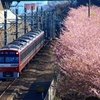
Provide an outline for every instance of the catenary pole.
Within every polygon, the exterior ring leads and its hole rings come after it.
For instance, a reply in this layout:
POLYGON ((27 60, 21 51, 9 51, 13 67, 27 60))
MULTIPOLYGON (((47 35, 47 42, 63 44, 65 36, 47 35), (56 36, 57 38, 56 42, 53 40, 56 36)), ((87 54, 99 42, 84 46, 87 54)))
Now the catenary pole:
POLYGON ((91 0, 89 0, 88 7, 88 17, 90 17, 90 12, 91 0))
POLYGON ((4 45, 8 44, 7 43, 7 37, 8 39, 7 34, 7 10, 5 10, 4 13, 4 45))

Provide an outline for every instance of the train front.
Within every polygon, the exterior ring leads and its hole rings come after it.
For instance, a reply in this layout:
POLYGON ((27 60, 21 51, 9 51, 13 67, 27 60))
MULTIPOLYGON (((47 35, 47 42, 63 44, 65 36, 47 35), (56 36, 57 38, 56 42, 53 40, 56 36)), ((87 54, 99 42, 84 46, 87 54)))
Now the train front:
POLYGON ((19 77, 18 67, 19 65, 19 55, 18 51, 12 50, 0 50, 0 79, 5 78, 15 78, 19 77))

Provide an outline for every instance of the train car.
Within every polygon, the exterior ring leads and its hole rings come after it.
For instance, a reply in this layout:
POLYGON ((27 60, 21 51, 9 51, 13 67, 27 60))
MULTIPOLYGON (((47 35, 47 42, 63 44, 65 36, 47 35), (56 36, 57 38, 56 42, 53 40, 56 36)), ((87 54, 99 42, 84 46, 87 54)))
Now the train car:
POLYGON ((44 32, 40 30, 35 31, 31 32, 31 31, 22 36, 8 44, 8 45, 5 46, 0 49, 0 79, 9 78, 15 78, 19 77, 19 74, 21 71, 25 66, 34 56, 39 50, 43 47, 45 39, 44 38, 44 32))

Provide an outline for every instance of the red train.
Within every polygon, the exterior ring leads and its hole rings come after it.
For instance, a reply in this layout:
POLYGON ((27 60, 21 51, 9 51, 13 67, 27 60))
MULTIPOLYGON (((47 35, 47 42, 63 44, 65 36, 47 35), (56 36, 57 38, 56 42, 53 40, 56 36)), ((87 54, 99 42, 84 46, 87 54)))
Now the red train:
POLYGON ((7 45, 0 49, 0 76, 1 80, 3 78, 15 78, 19 77, 19 74, 21 71, 25 66, 33 57, 39 50, 43 47, 45 39, 44 36, 44 32, 40 30, 36 30, 38 31, 29 32, 24 35, 13 41, 7 45))

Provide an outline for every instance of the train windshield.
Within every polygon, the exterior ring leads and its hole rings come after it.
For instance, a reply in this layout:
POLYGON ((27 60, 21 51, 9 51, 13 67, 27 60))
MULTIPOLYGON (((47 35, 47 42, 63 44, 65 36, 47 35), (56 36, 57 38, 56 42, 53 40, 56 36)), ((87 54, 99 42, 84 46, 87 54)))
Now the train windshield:
POLYGON ((18 63, 18 53, 16 52, 10 52, 6 51, 8 52, 0 52, 0 63, 18 63))
POLYGON ((18 62, 18 57, 5 57, 5 62, 9 63, 10 62, 18 62))

